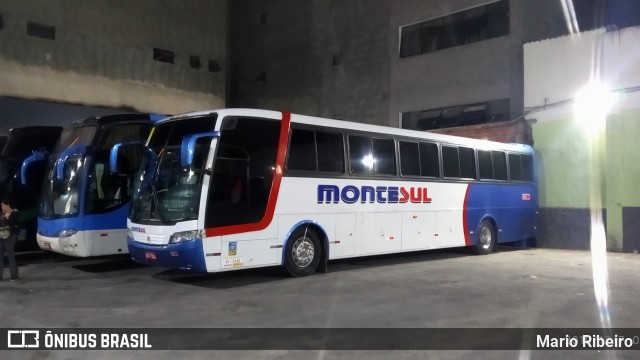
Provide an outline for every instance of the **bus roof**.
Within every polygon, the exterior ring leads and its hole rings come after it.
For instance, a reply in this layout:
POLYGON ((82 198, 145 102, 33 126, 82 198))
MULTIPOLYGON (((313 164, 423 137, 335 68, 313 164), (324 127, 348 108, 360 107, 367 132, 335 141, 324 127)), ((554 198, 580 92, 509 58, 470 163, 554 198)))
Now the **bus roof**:
MULTIPOLYGON (((434 133, 426 131, 422 131, 410 130, 386 126, 375 125, 351 121, 339 120, 302 115, 291 113, 291 122, 340 129, 384 134, 398 137, 415 138, 434 141, 438 142, 472 146, 481 149, 496 149, 525 152, 533 152, 532 147, 526 144, 502 143, 492 141, 434 133)), ((282 118, 282 112, 276 111, 245 108, 227 108, 225 109, 219 109, 186 113, 166 118, 160 122, 179 120, 185 118, 204 116, 212 114, 217 114, 222 117, 227 116, 248 116, 261 117, 279 120, 282 118)))
POLYGON ((74 122, 73 125, 87 125, 92 124, 101 125, 115 123, 119 122, 138 121, 151 121, 153 117, 149 114, 143 113, 124 113, 122 114, 118 114, 98 116, 94 116, 90 117, 74 122))
POLYGON ((9 130, 9 134, 20 134, 41 133, 45 133, 49 132, 54 133, 63 131, 61 126, 27 126, 23 127, 13 128, 9 130))

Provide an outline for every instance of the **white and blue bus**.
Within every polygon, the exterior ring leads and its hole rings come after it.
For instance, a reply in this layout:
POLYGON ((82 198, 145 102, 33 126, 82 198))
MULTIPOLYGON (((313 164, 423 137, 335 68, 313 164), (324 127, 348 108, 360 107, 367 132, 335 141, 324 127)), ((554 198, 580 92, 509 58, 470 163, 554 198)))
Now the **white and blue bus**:
POLYGON ((74 123, 64 129, 55 147, 49 156, 46 177, 42 186, 38 218, 37 242, 41 249, 78 257, 86 257, 127 253, 126 233, 126 219, 129 208, 132 178, 139 165, 144 142, 147 138, 154 121, 165 117, 160 115, 138 114, 119 114, 96 117, 91 117, 74 123), (110 173, 109 168, 110 152, 115 144, 119 144, 120 169, 118 173, 110 173))
POLYGON ((133 259, 143 264, 205 272, 283 265, 292 276, 304 276, 326 268, 327 261, 333 259, 443 248, 469 246, 481 254, 491 253, 497 243, 524 241, 536 236, 537 192, 533 149, 526 145, 500 143, 270 111, 247 109, 223 109, 175 116, 156 123, 149 138, 133 191, 132 205, 128 220, 128 248, 133 259))

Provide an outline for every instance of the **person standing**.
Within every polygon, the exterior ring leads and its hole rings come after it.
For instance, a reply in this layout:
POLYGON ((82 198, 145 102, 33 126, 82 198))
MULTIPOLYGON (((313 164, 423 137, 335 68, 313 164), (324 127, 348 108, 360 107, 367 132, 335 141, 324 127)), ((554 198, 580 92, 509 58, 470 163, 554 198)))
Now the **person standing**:
POLYGON ((17 210, 13 208, 11 201, 7 199, 1 201, 0 227, 4 230, 4 234, 0 238, 0 253, 2 264, 2 273, 0 273, 0 280, 4 275, 4 256, 6 255, 8 261, 10 273, 10 281, 17 281, 19 276, 18 268, 14 253, 15 248, 18 236, 18 232, 19 214, 17 210))

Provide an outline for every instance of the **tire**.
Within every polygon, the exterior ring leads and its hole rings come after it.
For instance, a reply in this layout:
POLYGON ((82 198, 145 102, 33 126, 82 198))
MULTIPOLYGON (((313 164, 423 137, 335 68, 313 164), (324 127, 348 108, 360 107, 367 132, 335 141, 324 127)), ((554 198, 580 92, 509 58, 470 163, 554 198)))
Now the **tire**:
POLYGON ((313 274, 319 266, 322 255, 322 250, 321 243, 318 236, 315 231, 307 227, 300 227, 293 232, 287 241, 285 249, 285 267, 291 276, 296 277, 308 276, 313 274))
POLYGON ((480 224, 477 231, 477 235, 476 242, 474 248, 474 252, 479 255, 486 255, 492 253, 495 247, 496 241, 497 239, 495 234, 495 230, 491 222, 484 220, 480 224))

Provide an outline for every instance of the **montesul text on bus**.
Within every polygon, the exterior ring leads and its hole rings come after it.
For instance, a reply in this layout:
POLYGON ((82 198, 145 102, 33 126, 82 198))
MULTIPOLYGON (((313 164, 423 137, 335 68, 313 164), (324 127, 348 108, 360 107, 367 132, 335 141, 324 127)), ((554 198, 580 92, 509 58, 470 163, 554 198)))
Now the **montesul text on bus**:
POLYGON ((317 189, 317 200, 318 204, 337 203, 341 201, 348 204, 352 204, 359 201, 362 203, 405 203, 409 202, 416 203, 431 203, 432 199, 428 195, 428 191, 427 187, 406 187, 384 186, 360 186, 348 185, 341 188, 336 185, 324 185, 320 184, 317 189))

